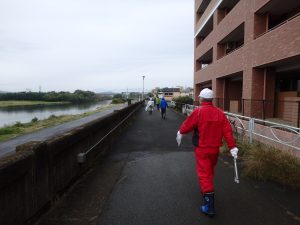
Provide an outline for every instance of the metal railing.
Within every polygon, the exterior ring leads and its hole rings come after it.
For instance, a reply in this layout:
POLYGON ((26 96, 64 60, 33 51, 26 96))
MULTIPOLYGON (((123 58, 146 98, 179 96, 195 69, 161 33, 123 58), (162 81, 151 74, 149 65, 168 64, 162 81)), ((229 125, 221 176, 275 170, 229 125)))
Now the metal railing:
POLYGON ((252 143, 255 135, 262 138, 278 143, 282 144, 291 148, 298 150, 300 150, 300 128, 295 127, 283 124, 281 124, 265 120, 258 119, 239 115, 227 112, 225 112, 231 123, 235 128, 240 130, 243 132, 247 132, 249 137, 249 142, 252 143), (234 119, 235 120, 230 120, 230 117, 234 119))
POLYGON ((291 126, 295 126, 300 127, 300 101, 283 101, 267 100, 245 99, 239 99, 219 98, 215 98, 214 101, 215 105, 225 111, 228 111, 237 114, 250 117, 266 120, 271 118, 274 122, 274 118, 282 120, 281 123, 287 124, 291 126))
MULTIPOLYGON (((241 115, 228 112, 224 112, 227 117, 233 126, 237 133, 242 133, 247 134, 250 143, 252 143, 254 139, 258 137, 274 142, 281 144, 288 147, 292 149, 299 150, 300 152, 300 128, 283 124, 278 123, 246 116, 241 115)), ((185 104, 179 104, 183 106, 181 110, 183 114, 189 115, 197 106, 185 104)), ((170 106, 178 106, 178 103, 174 102, 171 102, 170 106)))
POLYGON ((95 150, 97 146, 101 143, 108 137, 116 130, 127 120, 141 107, 137 107, 131 112, 122 120, 116 125, 112 128, 91 147, 89 149, 84 152, 78 153, 77 158, 77 162, 80 163, 84 163, 86 162, 86 158, 88 154, 95 150))

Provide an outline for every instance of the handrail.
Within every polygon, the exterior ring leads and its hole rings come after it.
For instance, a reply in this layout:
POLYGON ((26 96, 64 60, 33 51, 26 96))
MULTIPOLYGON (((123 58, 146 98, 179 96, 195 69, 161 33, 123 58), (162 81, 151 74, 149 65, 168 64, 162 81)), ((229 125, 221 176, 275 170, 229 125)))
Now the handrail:
MULTIPOLYGON (((269 121, 240 115, 228 112, 224 112, 227 117, 229 116, 234 118, 238 120, 238 121, 241 125, 241 127, 235 125, 237 129, 244 130, 242 131, 247 131, 249 134, 249 140, 251 144, 254 136, 252 135, 256 135, 264 138, 284 145, 297 150, 300 150, 300 147, 298 147, 294 145, 292 145, 292 143, 296 143, 296 141, 300 140, 300 128, 291 126, 285 124, 281 124, 269 121), (289 140, 283 140, 278 137, 279 136, 275 134, 274 129, 283 129, 287 131, 291 132, 295 134, 295 137, 291 137, 293 138, 289 140), (259 131, 255 130, 255 121, 257 125, 258 124, 265 124, 265 127, 261 130, 259 131), (269 129, 272 136, 267 136, 262 134, 265 130, 269 129), (243 123, 242 120, 248 121, 248 128, 244 125, 244 121, 243 123)), ((187 104, 183 104, 182 106, 183 112, 189 115, 197 106, 187 104)), ((172 105, 176 105, 176 102, 172 101, 172 105)))
POLYGON ((119 123, 114 127, 105 135, 97 142, 90 148, 85 152, 78 153, 77 157, 78 161, 78 163, 84 163, 86 160, 86 155, 88 154, 96 147, 105 139, 114 131, 129 118, 132 114, 136 112, 137 109, 139 109, 139 107, 137 107, 128 115, 119 123))
POLYGON ((216 60, 219 60, 227 56, 228 55, 229 55, 234 52, 242 48, 243 46, 244 48, 244 44, 243 44, 238 47, 234 49, 226 54, 225 54, 216 60))
POLYGON ((267 124, 270 124, 272 126, 279 126, 283 128, 299 131, 300 133, 300 128, 294 127, 295 126, 290 126, 285 124, 275 123, 277 122, 272 122, 267 120, 263 120, 255 118, 244 116, 228 112, 225 112, 225 114, 233 116, 238 116, 236 117, 242 118, 248 120, 253 119, 255 121, 267 124))

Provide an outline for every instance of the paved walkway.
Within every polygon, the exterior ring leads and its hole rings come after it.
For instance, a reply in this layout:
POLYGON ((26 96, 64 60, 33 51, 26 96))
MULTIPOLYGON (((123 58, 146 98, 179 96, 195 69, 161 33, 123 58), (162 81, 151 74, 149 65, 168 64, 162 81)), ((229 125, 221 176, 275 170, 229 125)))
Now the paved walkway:
POLYGON ((178 114, 168 110, 166 120, 162 120, 157 110, 150 116, 142 108, 137 114, 131 125, 124 131, 123 136, 116 139, 112 153, 97 163, 93 169, 74 185, 62 200, 56 203, 56 207, 39 221, 38 225, 144 225, 273 225, 289 225, 300 224, 300 209, 299 205, 300 193, 285 189, 273 184, 257 182, 242 177, 239 184, 233 183, 234 175, 231 157, 221 157, 216 168, 216 199, 215 203, 217 215, 212 219, 200 213, 198 209, 201 202, 200 191, 195 171, 195 163, 190 135, 184 137, 182 146, 178 148, 175 139, 176 133, 184 118, 178 114))

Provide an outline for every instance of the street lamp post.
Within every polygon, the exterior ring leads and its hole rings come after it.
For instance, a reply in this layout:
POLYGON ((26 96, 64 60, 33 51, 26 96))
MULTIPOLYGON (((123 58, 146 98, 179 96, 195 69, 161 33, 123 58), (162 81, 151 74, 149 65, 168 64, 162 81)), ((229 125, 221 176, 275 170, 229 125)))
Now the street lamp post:
POLYGON ((145 76, 141 76, 143 77, 143 84, 142 97, 142 102, 144 99, 144 82, 145 76))

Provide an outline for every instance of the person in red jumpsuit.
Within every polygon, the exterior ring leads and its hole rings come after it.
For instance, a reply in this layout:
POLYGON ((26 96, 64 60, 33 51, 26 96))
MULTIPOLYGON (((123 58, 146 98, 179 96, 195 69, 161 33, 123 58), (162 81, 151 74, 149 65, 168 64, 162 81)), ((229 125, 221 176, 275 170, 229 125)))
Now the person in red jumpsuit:
POLYGON ((213 95, 213 91, 205 87, 199 94, 200 100, 200 107, 196 108, 182 124, 177 134, 177 138, 178 145, 180 145, 182 134, 185 134, 194 131, 193 138, 194 149, 197 165, 197 173, 203 198, 203 203, 199 210, 212 218, 215 214, 214 203, 214 186, 213 182, 214 176, 214 169, 218 159, 219 153, 219 147, 222 146, 222 138, 224 137, 230 150, 232 156, 237 158, 238 149, 237 148, 232 133, 232 129, 230 124, 223 111, 212 105, 213 95))

